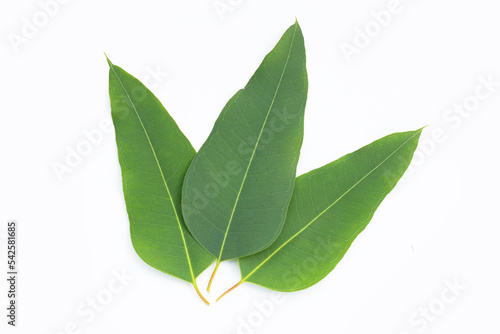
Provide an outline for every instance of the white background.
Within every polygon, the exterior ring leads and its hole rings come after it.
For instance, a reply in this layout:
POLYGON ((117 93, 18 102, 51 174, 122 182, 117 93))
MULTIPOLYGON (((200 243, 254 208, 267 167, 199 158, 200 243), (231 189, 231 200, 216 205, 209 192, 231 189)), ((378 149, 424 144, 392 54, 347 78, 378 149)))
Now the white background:
MULTIPOLYGON (((348 61, 340 46, 354 45, 357 29, 374 28, 371 12, 387 8, 390 0, 318 1, 221 0, 233 9, 219 15, 212 0, 172 1, 61 1, 54 16, 45 21, 39 1, 2 1, 0 7, 1 43, 0 198, 1 244, 1 268, 5 268, 5 225, 9 218, 19 222, 19 303, 18 328, 12 329, 5 324, 6 280, 0 280, 1 333, 299 333, 386 334, 499 332, 500 295, 498 193, 498 163, 500 87, 496 87, 463 117, 449 110, 458 104, 479 102, 475 95, 482 78, 500 82, 499 4, 490 0, 401 0, 399 12, 355 54, 348 61), (108 68, 103 51, 117 64, 148 84, 198 150, 225 103, 248 79, 296 16, 305 36, 310 84, 304 144, 299 165, 300 174, 322 165, 390 133, 411 130, 427 125, 410 171, 381 205, 367 229, 360 235, 336 269, 320 283, 302 292, 279 294, 247 283, 208 308, 200 301, 189 284, 152 269, 140 260, 131 246, 113 132, 105 134, 88 155, 59 181, 52 165, 65 162, 68 152, 86 140, 84 131, 98 130, 101 121, 109 119, 108 68), (135 277, 90 319, 89 313, 77 312, 91 299, 109 297, 108 286, 117 271, 135 277), (10 40, 33 18, 40 27, 15 48, 10 40), (455 295, 446 289, 455 281, 461 286, 455 295), (153 80, 149 73, 155 70, 168 73, 153 80), (431 307, 427 319, 420 314, 431 307), (267 306, 264 313, 255 303, 267 306)), ((240 278, 235 262, 222 263, 212 289, 211 301, 240 278)), ((198 278, 199 286, 205 288, 211 268, 198 278)))

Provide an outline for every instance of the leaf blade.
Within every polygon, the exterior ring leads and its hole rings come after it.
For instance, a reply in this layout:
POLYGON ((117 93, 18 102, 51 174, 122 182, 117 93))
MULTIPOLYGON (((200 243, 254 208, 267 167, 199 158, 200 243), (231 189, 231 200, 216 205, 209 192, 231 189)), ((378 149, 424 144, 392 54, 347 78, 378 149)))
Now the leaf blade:
POLYGON ((268 246, 277 236, 281 230, 292 193, 297 163, 303 136, 303 116, 307 94, 307 73, 305 67, 305 53, 302 34, 297 22, 287 30, 277 45, 266 57, 244 89, 240 91, 228 102, 215 124, 211 134, 191 164, 184 183, 182 206, 187 225, 196 240, 217 258, 217 262, 252 254, 268 246), (205 190, 212 185, 218 194, 212 196, 205 190), (233 128, 241 129, 237 134, 233 128))
POLYGON ((214 261, 213 257, 195 242, 185 225, 181 213, 181 198, 180 193, 184 176, 195 154, 193 147, 155 96, 138 80, 108 60, 110 97, 113 122, 115 127, 118 152, 121 169, 124 195, 129 218, 132 242, 137 253, 143 260, 154 268, 193 284, 199 295, 203 299, 196 286, 196 277, 214 261))
POLYGON ((253 283, 278 291, 297 291, 314 285, 331 272, 342 258, 356 237, 364 230, 377 208, 385 197, 394 187, 408 166, 418 143, 418 139, 422 129, 415 131, 394 134, 378 140, 329 164, 298 177, 290 206, 286 223, 280 236, 268 249, 253 255, 239 259, 240 268, 242 279, 237 285, 247 282, 253 283), (357 181, 349 180, 345 173, 357 168, 357 181), (361 162, 372 160, 368 167, 364 166, 365 175, 359 173, 361 162), (337 189, 329 195, 326 187, 333 187, 337 189), (385 159, 379 150, 385 146, 385 159), (370 195, 370 188, 375 189, 375 193, 370 195), (387 152, 387 147, 393 147, 392 151, 387 152), (320 187, 325 188, 319 192, 320 187))

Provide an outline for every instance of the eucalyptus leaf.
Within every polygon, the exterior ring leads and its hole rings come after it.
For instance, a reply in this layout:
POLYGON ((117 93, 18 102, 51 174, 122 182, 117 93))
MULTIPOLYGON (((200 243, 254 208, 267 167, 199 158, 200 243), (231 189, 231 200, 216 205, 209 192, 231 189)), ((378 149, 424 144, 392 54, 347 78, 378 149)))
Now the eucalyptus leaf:
POLYGON ((378 140, 329 164, 305 174, 297 178, 285 225, 278 239, 268 248, 254 255, 239 259, 239 263, 242 279, 232 288, 222 295, 219 299, 237 286, 245 282, 251 282, 276 291, 295 291, 307 288, 317 283, 330 273, 340 261, 354 240, 366 227, 380 203, 395 186, 409 165, 417 145, 422 129, 415 131, 393 134, 378 140))
POLYGON ((296 21, 284 34, 273 50, 267 55, 246 86, 227 103, 217 120, 211 133, 192 162, 185 177, 182 198, 182 207, 186 224, 195 239, 217 259, 215 273, 221 261, 249 255, 265 249, 277 238, 282 228, 293 190, 297 164, 302 143, 304 114, 308 87, 304 41, 300 27, 296 21))
POLYGON ((112 64, 109 60, 109 90, 113 122, 115 127, 119 161, 122 172, 123 189, 130 225, 132 243, 138 255, 152 267, 193 284, 200 297, 208 304, 199 291, 195 278, 212 263, 214 258, 193 239, 184 223, 181 211, 181 194, 183 179, 190 164, 195 155, 195 150, 157 98, 138 80, 119 67, 112 64))

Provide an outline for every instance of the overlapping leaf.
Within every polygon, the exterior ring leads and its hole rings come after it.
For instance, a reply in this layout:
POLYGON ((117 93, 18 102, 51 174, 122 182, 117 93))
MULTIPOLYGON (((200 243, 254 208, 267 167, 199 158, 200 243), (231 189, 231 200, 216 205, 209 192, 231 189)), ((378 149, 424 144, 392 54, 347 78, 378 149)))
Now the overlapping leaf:
POLYGON ((223 295, 246 281, 279 291, 297 291, 316 284, 335 268, 355 239, 366 227, 380 203, 395 186, 411 162, 422 130, 392 134, 322 167, 295 178, 296 167, 302 143, 304 112, 308 88, 303 36, 297 22, 285 32, 276 46, 265 58, 246 86, 232 97, 219 116, 210 135, 198 154, 156 97, 136 79, 110 62, 109 88, 125 197, 133 245, 139 256, 156 269, 192 283, 200 297, 206 302, 196 285, 196 277, 216 259, 217 263, 210 284, 221 261, 238 257, 242 279, 223 295))
POLYGON ((217 266, 222 261, 255 253, 269 246, 280 233, 293 190, 297 164, 302 143, 304 110, 307 96, 307 79, 304 42, 300 27, 297 22, 287 30, 277 45, 265 58, 244 89, 238 92, 228 103, 217 120, 210 135, 194 159, 186 175, 183 190, 182 206, 186 224, 196 240, 217 258, 217 266))
POLYGON ((304 289, 317 283, 333 270, 359 233, 366 227, 380 203, 394 187, 407 168, 416 149, 421 130, 393 134, 378 140, 329 164, 305 174, 297 178, 295 188, 284 227, 278 239, 268 248, 254 255, 239 259, 242 279, 236 286, 244 282, 251 282, 277 291, 294 291, 304 289))
POLYGON ((139 256, 148 264, 161 271, 192 283, 201 297, 196 284, 196 277, 212 263, 214 258, 194 240, 185 226, 181 212, 181 192, 184 176, 196 152, 165 109, 153 94, 138 80, 108 60, 110 68, 109 77, 109 89, 113 122, 115 126, 119 160, 122 172, 123 189, 130 222, 130 228, 133 245, 139 256))

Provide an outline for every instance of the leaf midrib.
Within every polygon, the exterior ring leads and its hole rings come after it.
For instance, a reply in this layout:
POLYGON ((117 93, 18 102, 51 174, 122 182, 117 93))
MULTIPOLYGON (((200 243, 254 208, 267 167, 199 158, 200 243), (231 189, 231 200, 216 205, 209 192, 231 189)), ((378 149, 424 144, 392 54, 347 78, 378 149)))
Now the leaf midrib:
POLYGON ((265 119, 262 126, 251 156, 241 183, 229 220, 223 240, 217 261, 219 264, 224 248, 225 244, 232 221, 239 199, 249 171, 250 167, 252 163, 258 146, 264 129, 273 106, 278 92, 280 88, 286 68, 287 68, 291 53, 293 47, 298 25, 296 23, 294 28, 294 32, 292 36, 292 39, 286 60, 277 86, 265 119))
POLYGON ((184 233, 182 229, 181 223, 171 195, 170 190, 167 183, 159 162, 154 148, 140 116, 135 105, 123 83, 115 70, 114 66, 110 61, 109 63, 112 70, 115 76, 126 95, 140 123, 146 137, 155 159, 156 164, 159 170, 166 190, 177 221, 179 230, 182 238, 183 244, 185 250, 192 281, 194 284, 195 279, 193 270, 185 238, 184 233))
POLYGON ((240 282, 243 283, 259 269, 270 259, 277 253, 285 246, 305 230, 321 216, 329 210, 361 182, 370 175, 390 158, 418 134, 420 132, 417 132, 409 138, 396 149, 381 162, 371 170, 340 196, 336 200, 320 213, 315 217, 301 229, 281 245, 248 274, 243 278, 242 278, 240 282))

